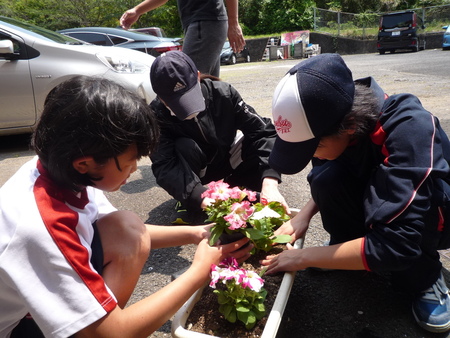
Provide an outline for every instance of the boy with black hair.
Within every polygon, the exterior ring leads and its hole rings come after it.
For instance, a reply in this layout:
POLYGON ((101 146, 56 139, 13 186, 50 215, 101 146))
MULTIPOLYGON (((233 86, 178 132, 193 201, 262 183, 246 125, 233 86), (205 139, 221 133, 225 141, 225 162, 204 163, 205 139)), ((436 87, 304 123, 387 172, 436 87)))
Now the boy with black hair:
POLYGON ((353 81, 351 72, 338 54, 322 54, 295 65, 279 83, 274 93, 272 113, 278 136, 269 160, 272 167, 283 173, 292 174, 301 171, 312 159, 313 168, 308 176, 312 198, 295 217, 280 228, 276 234, 291 234, 294 240, 305 233, 313 216, 320 211, 324 229, 331 235, 329 245, 286 251, 277 256, 269 257, 261 263, 268 266, 267 273, 301 270, 310 267, 327 269, 360 270, 390 273, 393 285, 400 290, 409 292, 413 299, 413 315, 420 326, 431 332, 444 332, 450 330, 450 301, 449 292, 442 274, 438 250, 450 247, 449 235, 450 157, 450 143, 437 118, 424 109, 417 97, 410 94, 386 95, 372 77, 353 81))
MULTIPOLYGON (((220 262, 226 255, 242 246, 247 241, 211 248, 204 238, 208 232, 206 227, 182 227, 176 228, 147 225, 134 213, 127 211, 117 211, 108 201, 102 191, 116 191, 137 168, 137 160, 143 156, 148 156, 157 142, 158 128, 152 111, 139 97, 117 84, 107 80, 78 76, 62 83, 48 96, 41 118, 33 135, 32 144, 38 156, 23 166, 0 190, 0 336, 23 337, 146 337, 171 317, 175 312, 208 278, 211 264, 220 262), (192 266, 177 280, 154 294, 126 308, 126 304, 135 286, 151 248, 188 244, 199 243, 192 266)), ((235 253, 243 260, 249 255, 245 248, 235 253)))

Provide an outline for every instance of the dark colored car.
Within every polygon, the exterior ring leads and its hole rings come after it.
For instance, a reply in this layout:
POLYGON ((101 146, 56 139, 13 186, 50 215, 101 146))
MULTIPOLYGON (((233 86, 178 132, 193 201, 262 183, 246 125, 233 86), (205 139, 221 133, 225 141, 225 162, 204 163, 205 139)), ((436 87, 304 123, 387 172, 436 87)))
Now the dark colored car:
POLYGON ((388 51, 393 53, 398 49, 404 49, 416 52, 420 49, 425 49, 425 39, 421 38, 418 33, 420 30, 426 28, 422 25, 419 25, 417 15, 413 10, 386 14, 381 16, 380 21, 377 45, 377 49, 381 55, 388 51))
POLYGON ((117 28, 99 27, 84 27, 82 28, 76 28, 60 30, 58 32, 82 41, 88 42, 92 44, 104 46, 114 46, 128 48, 146 53, 156 57, 162 53, 173 50, 181 50, 182 46, 177 39, 158 37, 151 35, 117 28))
POLYGON ((232 49, 228 41, 226 41, 222 49, 220 59, 221 57, 221 63, 224 64, 235 64, 239 61, 246 62, 250 62, 250 54, 248 48, 245 46, 243 50, 239 53, 235 53, 232 49))

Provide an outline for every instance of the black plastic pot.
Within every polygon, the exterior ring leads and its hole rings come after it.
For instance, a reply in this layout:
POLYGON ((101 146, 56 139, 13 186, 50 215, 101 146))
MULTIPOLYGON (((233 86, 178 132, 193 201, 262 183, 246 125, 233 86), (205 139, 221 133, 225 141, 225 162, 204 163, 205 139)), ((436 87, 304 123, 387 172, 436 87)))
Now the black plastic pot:
MULTIPOLYGON (((219 240, 221 245, 226 244, 228 244, 239 240, 247 236, 240 232, 235 232, 230 234, 225 232, 219 237, 219 240)), ((243 246, 241 247, 244 248, 249 245, 250 241, 243 246)))

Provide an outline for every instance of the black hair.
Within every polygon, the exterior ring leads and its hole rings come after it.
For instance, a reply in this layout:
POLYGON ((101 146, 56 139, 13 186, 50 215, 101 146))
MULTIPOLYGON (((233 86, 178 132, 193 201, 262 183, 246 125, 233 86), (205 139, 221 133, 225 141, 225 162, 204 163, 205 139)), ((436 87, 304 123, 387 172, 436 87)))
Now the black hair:
POLYGON ((78 158, 91 155, 98 164, 103 164, 113 157, 117 161, 116 157, 124 152, 133 144, 137 146, 138 157, 147 156, 155 149, 159 136, 159 129, 152 110, 143 99, 116 83, 106 79, 83 76, 76 76, 60 84, 51 91, 46 99, 43 111, 32 138, 32 145, 43 165, 48 171, 53 180, 62 187, 77 191, 88 185, 94 185, 95 179, 74 169, 72 162, 78 158))
POLYGON ((330 129, 323 137, 339 134, 346 130, 352 129, 354 132, 353 137, 357 139, 368 135, 374 128, 381 112, 378 109, 378 100, 370 87, 359 83, 355 83, 355 92, 352 107, 350 111, 339 124, 330 129))

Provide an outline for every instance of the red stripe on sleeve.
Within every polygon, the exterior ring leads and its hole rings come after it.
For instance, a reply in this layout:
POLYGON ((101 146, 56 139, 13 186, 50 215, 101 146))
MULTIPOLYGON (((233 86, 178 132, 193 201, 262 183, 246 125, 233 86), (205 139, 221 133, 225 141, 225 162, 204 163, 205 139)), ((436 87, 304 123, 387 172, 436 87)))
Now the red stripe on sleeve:
MULTIPOLYGON (((72 267, 105 310, 109 312, 113 310, 117 303, 107 290, 103 278, 95 271, 90 268, 89 255, 88 251, 82 244, 77 233, 76 229, 78 222, 78 213, 69 208, 62 199, 63 193, 59 190, 41 175, 36 181, 34 189, 35 196, 38 208, 45 226, 60 250, 72 267)), ((85 197, 87 199, 86 191, 84 191, 85 197)))

